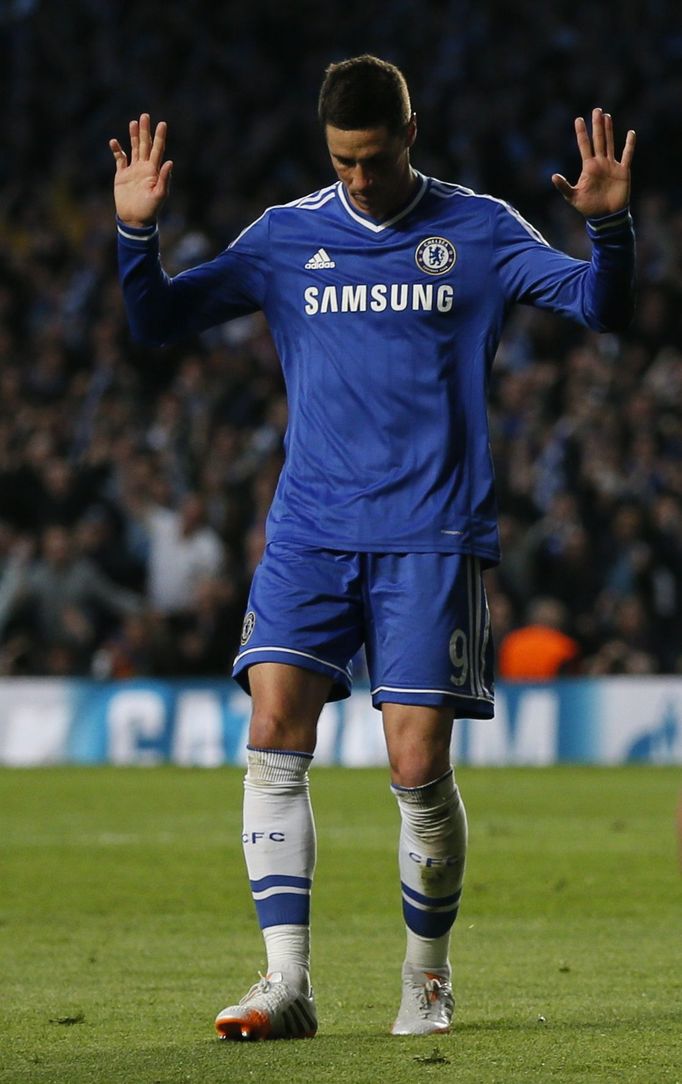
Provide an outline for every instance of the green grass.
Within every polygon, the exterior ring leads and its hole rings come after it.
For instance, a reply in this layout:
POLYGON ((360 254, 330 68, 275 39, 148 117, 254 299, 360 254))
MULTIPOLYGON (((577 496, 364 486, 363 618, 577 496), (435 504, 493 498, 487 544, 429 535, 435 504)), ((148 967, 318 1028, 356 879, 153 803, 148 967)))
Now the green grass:
POLYGON ((465 897, 453 940, 458 1020, 452 1034, 438 1039, 395 1039, 387 1033, 398 1002, 402 938, 395 854, 397 815, 384 772, 319 769, 312 772, 320 852, 314 898, 314 974, 321 1030, 314 1042, 233 1044, 214 1040, 211 1023, 217 1010, 247 989, 263 959, 240 851, 240 770, 70 768, 0 771, 0 921, 2 1008, 0 1080, 19 1084, 163 1084, 266 1081, 300 1084, 455 1081, 459 1084, 548 1084, 554 1082, 682 1083, 682 881, 677 859, 674 821, 681 775, 674 768, 561 768, 458 771, 469 813, 471 846, 465 897))

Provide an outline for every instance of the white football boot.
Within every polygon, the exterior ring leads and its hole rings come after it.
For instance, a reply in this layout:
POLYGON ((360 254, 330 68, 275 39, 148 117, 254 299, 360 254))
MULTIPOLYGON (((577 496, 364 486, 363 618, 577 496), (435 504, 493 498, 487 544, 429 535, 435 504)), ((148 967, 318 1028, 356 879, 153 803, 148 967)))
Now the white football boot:
POLYGON ((222 1009, 215 1021, 216 1030, 222 1039, 233 1040, 299 1039, 313 1037, 317 1030, 317 1018, 314 998, 312 990, 307 994, 288 985, 281 972, 274 972, 258 980, 238 1004, 222 1009))
POLYGON ((398 1014, 392 1028, 392 1035, 423 1035, 445 1033, 449 1031, 454 1010, 454 998, 449 974, 441 971, 435 972, 418 970, 405 963, 402 970, 403 991, 401 1003, 398 1014))

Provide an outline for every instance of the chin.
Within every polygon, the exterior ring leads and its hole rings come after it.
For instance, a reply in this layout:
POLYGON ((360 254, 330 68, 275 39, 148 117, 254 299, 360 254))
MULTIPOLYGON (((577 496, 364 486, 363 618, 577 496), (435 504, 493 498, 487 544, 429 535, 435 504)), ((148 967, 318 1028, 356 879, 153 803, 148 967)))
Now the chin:
POLYGON ((384 213, 382 207, 375 203, 360 199, 357 200, 358 205, 364 212, 373 216, 374 217, 381 217, 384 213))

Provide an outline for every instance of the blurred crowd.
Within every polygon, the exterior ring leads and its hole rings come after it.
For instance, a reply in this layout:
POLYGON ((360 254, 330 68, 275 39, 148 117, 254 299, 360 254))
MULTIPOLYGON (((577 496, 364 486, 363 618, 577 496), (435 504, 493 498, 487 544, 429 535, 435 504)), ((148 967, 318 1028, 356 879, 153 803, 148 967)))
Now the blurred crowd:
POLYGON ((515 633, 545 633, 547 673, 682 673, 682 120, 682 20, 672 0, 600 5, 578 0, 541 7, 532 1, 478 3, 466 0, 302 2, 192 3, 6 0, 0 5, 0 82, 4 102, 0 168, 0 675, 225 675, 236 650, 250 577, 264 545, 264 521, 281 465, 286 403, 276 352, 260 314, 163 351, 136 348, 129 338, 117 283, 108 137, 125 138, 128 119, 144 110, 167 121, 175 185, 162 224, 163 261, 171 273, 214 255, 265 208, 329 184, 332 175, 315 118, 316 95, 327 62, 367 50, 404 67, 421 127, 413 161, 420 170, 510 200, 558 247, 580 257, 589 253, 582 222, 551 187, 551 172, 578 175, 573 117, 599 105, 613 113, 620 145, 629 126, 637 129, 633 208, 638 234, 639 301, 635 322, 623 337, 596 335, 552 316, 519 307, 510 318, 491 382, 491 432, 498 477, 504 564, 488 574, 488 588, 503 676, 525 676, 515 633))

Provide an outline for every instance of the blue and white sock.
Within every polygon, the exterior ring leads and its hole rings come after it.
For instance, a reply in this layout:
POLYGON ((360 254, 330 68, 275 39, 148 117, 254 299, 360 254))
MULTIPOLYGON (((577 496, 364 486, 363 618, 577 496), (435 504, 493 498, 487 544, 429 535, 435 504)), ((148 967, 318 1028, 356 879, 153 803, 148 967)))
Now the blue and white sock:
POLYGON ((309 793, 308 768, 313 756, 304 753, 248 748, 244 794, 243 844, 250 885, 266 947, 268 973, 281 972, 285 979, 298 988, 308 990, 310 961, 310 898, 316 853, 316 839, 309 793))
POLYGON ((404 915, 407 937, 405 964, 417 970, 437 973, 449 977, 450 967, 448 955, 451 929, 459 908, 466 859, 467 825, 465 809, 454 781, 454 773, 450 769, 444 776, 421 787, 405 788, 393 785, 391 789, 397 798, 402 821, 399 846, 399 861, 404 915))

